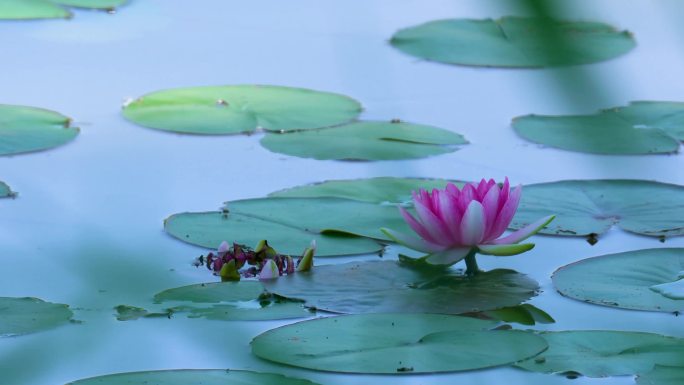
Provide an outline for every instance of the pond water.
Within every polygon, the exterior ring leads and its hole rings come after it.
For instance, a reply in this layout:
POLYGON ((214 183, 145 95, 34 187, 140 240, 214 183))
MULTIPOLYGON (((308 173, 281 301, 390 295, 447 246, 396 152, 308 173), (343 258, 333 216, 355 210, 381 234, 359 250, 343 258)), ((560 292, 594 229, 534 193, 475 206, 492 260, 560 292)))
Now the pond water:
MULTIPOLYGON (((400 28, 446 17, 497 17, 517 12, 508 1, 460 1, 376 0, 368 2, 173 0, 134 0, 115 14, 77 10, 72 20, 0 23, 0 103, 44 107, 70 116, 82 131, 75 141, 51 151, 0 158, 0 178, 19 193, 17 199, 0 200, 0 296, 31 296, 72 306, 80 323, 0 341, 0 383, 14 385, 52 385, 115 372, 184 368, 227 368, 269 371, 301 377, 325 384, 568 384, 633 384, 633 377, 573 380, 508 368, 429 376, 371 376, 322 373, 272 364, 250 354, 248 343, 257 334, 292 321, 224 322, 181 318, 117 322, 112 307, 121 304, 144 306, 153 294, 167 288, 213 280, 206 271, 191 266, 192 259, 206 250, 179 242, 163 232, 162 221, 176 212, 216 210, 226 200, 259 197, 284 188, 323 180, 387 176, 439 177, 466 180, 509 177, 514 183, 534 183, 566 179, 629 178, 684 184, 684 160, 680 154, 668 156, 599 156, 542 148, 518 138, 509 125, 511 117, 532 113, 547 114, 586 113, 636 100, 684 100, 680 79, 684 61, 684 28, 679 24, 682 7, 675 1, 575 1, 573 7, 564 9, 565 18, 599 20, 633 32, 639 46, 624 57, 590 66, 540 70, 509 70, 459 67, 419 61, 388 46, 387 39, 400 28), (419 160, 375 162, 318 161, 273 154, 258 144, 261 134, 211 137, 172 134, 140 127, 123 119, 119 108, 126 99, 161 89, 218 84, 271 84, 307 88, 346 94, 364 103, 363 119, 397 119, 443 127, 464 135, 472 143, 453 153, 419 160), (566 82, 581 76, 589 81, 566 82)), ((512 258, 480 257, 481 268, 507 267, 526 273, 541 283, 544 292, 530 302, 551 314, 558 322, 535 327, 548 330, 603 329, 646 331, 684 337, 682 318, 670 314, 629 311, 593 306, 561 297, 553 288, 549 275, 558 267, 588 257, 643 248, 684 247, 684 237, 669 239, 665 243, 613 229, 592 247, 584 240, 535 236, 536 249, 512 258)), ((370 256, 318 259, 316 264, 378 259, 370 256)), ((383 258, 393 259, 401 247, 389 247, 383 258)))

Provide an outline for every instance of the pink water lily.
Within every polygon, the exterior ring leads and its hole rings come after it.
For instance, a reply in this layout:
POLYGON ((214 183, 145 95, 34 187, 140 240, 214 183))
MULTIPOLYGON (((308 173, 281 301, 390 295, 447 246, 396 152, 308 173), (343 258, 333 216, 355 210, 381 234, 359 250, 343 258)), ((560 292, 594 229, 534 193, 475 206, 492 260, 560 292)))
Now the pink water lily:
POLYGON ((404 234, 388 229, 380 229, 392 240, 410 248, 430 254, 425 258, 429 263, 450 265, 476 253, 501 256, 517 255, 534 247, 532 243, 518 244, 523 240, 538 232, 552 220, 554 216, 544 217, 531 224, 508 235, 500 238, 511 222, 519 204, 522 189, 520 185, 511 190, 507 177, 501 187, 493 179, 467 184, 460 189, 450 182, 444 190, 434 190, 430 193, 424 189, 413 193, 413 203, 417 216, 415 217, 404 208, 399 208, 404 219, 417 235, 404 234))

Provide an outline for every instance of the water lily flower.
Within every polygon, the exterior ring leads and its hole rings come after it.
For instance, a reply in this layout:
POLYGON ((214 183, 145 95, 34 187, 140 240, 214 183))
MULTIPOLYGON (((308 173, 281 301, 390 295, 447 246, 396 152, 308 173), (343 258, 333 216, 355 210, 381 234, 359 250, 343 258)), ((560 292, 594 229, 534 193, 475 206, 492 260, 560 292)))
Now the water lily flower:
POLYGON ((265 262, 263 267, 259 274, 259 279, 262 280, 274 279, 279 277, 280 275, 278 267, 276 263, 273 259, 267 259, 265 262))
POLYGON ((476 253, 488 255, 505 256, 515 255, 529 250, 535 246, 531 243, 520 244, 518 243, 535 234, 553 220, 553 215, 542 218, 506 236, 500 238, 511 222, 519 204, 522 189, 520 185, 511 190, 507 177, 501 187, 492 178, 488 181, 483 179, 478 183, 468 183, 460 189, 450 182, 443 191, 435 189, 431 193, 422 189, 413 193, 413 203, 417 216, 415 217, 404 208, 399 209, 404 219, 417 235, 404 234, 388 229, 380 229, 393 241, 413 249, 427 253, 426 261, 433 264, 451 265, 465 258, 468 267, 467 274, 476 274, 477 267, 474 257, 476 253))

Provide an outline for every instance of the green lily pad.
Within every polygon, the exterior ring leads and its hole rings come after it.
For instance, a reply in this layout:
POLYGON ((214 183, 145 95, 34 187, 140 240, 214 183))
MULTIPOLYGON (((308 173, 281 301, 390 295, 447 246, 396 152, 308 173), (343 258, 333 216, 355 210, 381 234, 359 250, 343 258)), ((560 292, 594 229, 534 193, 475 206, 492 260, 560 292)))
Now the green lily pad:
POLYGON ((639 385, 681 385, 684 381, 684 367, 681 366, 677 367, 656 365, 654 370, 650 372, 641 374, 637 377, 636 382, 639 385))
POLYGON ((122 321, 127 321, 136 320, 140 318, 155 318, 164 317, 171 318, 173 313, 169 310, 161 312, 153 313, 150 312, 146 309, 138 307, 127 305, 119 305, 114 308, 116 312, 116 316, 117 320, 122 321))
POLYGON ((359 238, 360 236, 386 240, 386 236, 379 231, 384 226, 410 231, 395 207, 344 199, 330 198, 262 198, 227 202, 225 212, 185 213, 172 215, 165 222, 165 230, 173 236, 183 241, 207 247, 216 247, 223 240, 253 246, 260 240, 265 239, 279 252, 285 254, 300 255, 314 238, 317 243, 316 256, 345 255, 377 252, 382 249, 381 245, 371 239, 359 238))
POLYGON ((143 126, 170 131, 195 134, 231 134, 252 132, 259 128, 275 131, 286 131, 318 128, 344 123, 357 117, 361 111, 361 106, 357 101, 342 95, 305 89, 274 86, 248 85, 197 87, 166 90, 145 95, 124 107, 123 113, 126 118, 143 126))
POLYGON ((555 323, 555 320, 546 312, 530 304, 522 304, 520 305, 505 307, 500 309, 492 310, 481 313, 483 315, 489 318, 506 322, 514 322, 526 325, 534 325, 538 323, 546 324, 555 323))
MULTIPOLYGON (((167 313, 188 313, 188 318, 203 318, 215 320, 244 321, 249 320, 266 320, 300 318, 309 317, 313 315, 311 311, 305 308, 301 302, 295 302, 271 297, 265 294, 263 286, 259 281, 244 281, 237 282, 221 282, 191 285, 166 290, 155 295, 153 300, 157 303, 173 304, 167 309, 167 313)), ((151 313, 153 317, 158 313, 151 313)))
POLYGON ((49 0, 50 2, 66 6, 72 7, 94 9, 102 9, 107 10, 114 9, 123 5, 127 3, 129 0, 49 0))
POLYGON ((70 126, 71 119, 52 111, 32 107, 5 105, 0 105, 0 156, 44 150, 64 144, 75 138, 79 134, 79 129, 70 126))
POLYGON ((593 115, 547 116, 529 115, 515 118, 512 124, 517 133, 524 138, 533 142, 572 151, 614 155, 622 154, 629 155, 638 154, 671 153, 678 151, 680 144, 684 139, 684 103, 678 102, 636 101, 625 107, 618 107, 602 110, 593 115))
POLYGON ((279 374, 256 372, 240 370, 215 370, 173 370, 138 372, 121 373, 95 377, 71 382, 66 385, 119 385, 123 384, 130 385, 188 385, 192 384, 213 385, 318 385, 308 380, 284 376, 279 374))
POLYGON ((517 366, 527 370, 545 373, 574 372, 590 377, 601 377, 621 375, 632 375, 651 371, 656 364, 665 365, 677 365, 683 363, 684 351, 684 340, 650 333, 615 331, 565 331, 561 332, 544 332, 539 334, 548 342, 549 349, 533 359, 519 363, 517 366))
POLYGON ((519 331, 489 331, 492 323, 471 318, 429 314, 366 314, 360 315, 321 318, 289 325, 268 331, 256 337, 252 342, 252 352, 259 357, 279 363, 316 370, 352 373, 393 374, 443 372, 470 370, 509 364, 538 354, 548 347, 543 339, 531 333, 519 331))
POLYGON ((439 128, 429 126, 403 123, 381 122, 354 122, 346 125, 281 134, 268 134, 261 140, 261 144, 271 151, 299 157, 323 160, 391 160, 420 158, 452 152, 456 150, 455 146, 468 143, 461 135, 439 128))
POLYGON ((565 296, 590 303, 607 306, 638 310, 670 312, 684 312, 684 300, 671 299, 651 289, 651 286, 675 281, 684 267, 684 248, 659 248, 633 251, 590 258, 562 267, 555 272, 552 278, 556 289, 565 296))
POLYGON ((284 297, 305 301, 306 305, 321 310, 339 313, 381 313, 388 312, 413 313, 457 314, 490 310, 517 305, 536 295, 539 288, 537 282, 526 276, 511 270, 499 269, 481 273, 473 277, 467 277, 457 272, 434 268, 409 267, 394 261, 372 261, 320 266, 316 266, 310 271, 261 282, 268 291, 284 297))
POLYGON ((606 24, 594 22, 575 22, 524 17, 505 17, 497 20, 487 19, 481 20, 461 19, 438 20, 401 30, 394 34, 390 42, 396 48, 410 55, 429 60, 445 63, 472 66, 503 67, 539 67, 572 65, 593 63, 615 58, 631 50, 635 45, 634 40, 629 32, 617 30, 606 24))
POLYGON ((13 197, 17 194, 16 193, 12 191, 10 187, 5 183, 0 181, 0 198, 13 197))
POLYGON ((557 235, 580 236, 604 233, 614 224, 627 231, 643 235, 659 237, 684 235, 684 186, 639 180, 571 180, 557 182, 529 185, 524 187, 520 206, 511 224, 511 228, 520 228, 546 215, 556 214, 555 220, 539 233, 557 235))
MULTIPOLYGON (((440 179, 404 178, 385 177, 348 180, 332 180, 314 184, 294 187, 268 194, 272 197, 298 197, 302 198, 333 197, 376 203, 391 204, 399 204, 411 202, 411 192, 421 188, 430 190, 435 189, 444 189, 449 180, 440 179)), ((465 182, 452 181, 459 187, 465 182)))
POLYGON ((30 333, 54 328, 63 324, 70 322, 73 314, 67 305, 52 303, 35 298, 24 298, 0 297, 0 337, 12 336, 30 333))
MULTIPOLYGON (((44 19, 67 18, 71 18, 71 13, 67 10, 57 5, 45 0, 0 0, 0 20, 44 19)), ((0 126, 2 126, 2 112, 0 112, 0 126)), ((0 105, 0 111, 2 111, 2 107, 0 105)))

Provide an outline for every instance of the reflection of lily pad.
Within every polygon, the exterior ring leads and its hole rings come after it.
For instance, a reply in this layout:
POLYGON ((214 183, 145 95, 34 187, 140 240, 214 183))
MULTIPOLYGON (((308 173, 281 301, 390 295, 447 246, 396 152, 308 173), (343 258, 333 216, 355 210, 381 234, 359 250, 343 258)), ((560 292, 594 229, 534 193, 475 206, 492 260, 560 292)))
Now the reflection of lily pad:
POLYGON ((429 314, 365 314, 322 318, 293 324, 268 331, 256 337, 252 342, 252 352, 258 356, 276 362, 316 370, 340 372, 390 374, 444 372, 470 370, 509 364, 535 355, 548 347, 543 339, 531 333, 516 331, 495 331, 485 330, 493 326, 490 322, 469 318, 429 314))
POLYGON ((660 284, 676 281, 679 273, 684 269, 684 248, 662 248, 660 249, 648 249, 608 255, 586 259, 560 268, 553 274, 553 282, 559 292, 566 296, 583 301, 601 305, 629 309, 653 311, 674 312, 684 311, 684 300, 677 300, 668 298, 654 291, 649 287, 660 284))
POLYGON ((455 272, 448 273, 441 269, 433 268, 410 268, 393 261, 374 261, 333 265, 317 266, 310 271, 282 277, 276 280, 262 282, 268 291, 284 297, 306 301, 306 305, 322 310, 341 313, 376 313, 389 312, 455 314, 488 310, 517 305, 536 295, 539 286, 535 281, 524 275, 511 270, 499 269, 481 273, 471 278, 455 272))
POLYGON ((683 364, 684 350, 684 340, 677 338, 648 333, 615 331, 566 331, 562 332, 545 332, 540 334, 548 342, 549 349, 533 359, 520 363, 516 366, 532 371, 547 373, 568 372, 576 372, 589 377, 600 377, 622 375, 631 375, 648 372, 653 369, 656 364, 665 365, 676 365, 683 364))
POLYGON ((197 134, 231 134, 254 131, 258 128, 276 131, 284 131, 319 128, 343 123, 354 119, 361 111, 361 106, 357 101, 342 95, 297 88, 251 85, 236 85, 232 86, 197 87, 166 90, 148 94, 125 106, 123 113, 126 118, 143 126, 177 132, 197 134))
POLYGON ((46 0, 2 0, 0 3, 0 20, 42 19, 67 18, 71 16, 70 12, 63 8, 46 0))
POLYGON ((438 20, 401 30, 394 34, 390 42, 396 48, 408 54, 433 61, 460 65, 496 67, 540 67, 585 64, 603 61, 619 56, 631 50, 636 45, 630 33, 625 31, 621 32, 606 24, 594 22, 580 22, 558 21, 525 17, 505 17, 497 20, 487 19, 482 20, 462 19, 438 20))
POLYGON ((98 9, 103 9, 107 10, 116 8, 126 4, 129 0, 48 0, 48 1, 66 6, 81 8, 98 9))
POLYGON ((67 385, 159 385, 188 385, 192 384, 213 385, 318 385, 310 381, 289 377, 278 374, 266 373, 238 370, 167 370, 163 371, 134 372, 114 374, 75 381, 67 385))
POLYGON ((168 233, 181 240, 206 247, 216 247, 223 240, 254 246, 260 239, 266 239, 279 253, 299 255, 313 238, 317 241, 316 256, 344 255, 377 252, 382 247, 373 240, 351 236, 355 235, 380 239, 386 238, 379 230, 382 226, 391 226, 398 229, 407 229, 396 208, 351 200, 330 198, 266 198, 227 202, 227 212, 189 213, 176 214, 165 220, 165 228, 168 233))
MULTIPOLYGON (((344 180, 332 180, 314 184, 294 187, 269 194, 274 197, 299 197, 303 198, 324 197, 336 197, 376 203, 403 203, 411 201, 411 192, 421 188, 431 190, 436 188, 443 189, 449 181, 441 179, 378 177, 377 178, 344 180)), ((464 182, 455 182, 460 187, 464 182)))
POLYGON ((31 107, 4 105, 0 105, 0 155, 9 155, 43 150, 64 144, 75 138, 80 129, 70 126, 70 119, 62 115, 52 111, 31 107))
POLYGON ((52 303, 35 298, 22 298, 0 297, 0 337, 18 335, 50 329, 69 322, 73 314, 67 305, 52 303))
POLYGON ((619 107, 602 110, 598 114, 567 116, 548 116, 528 115, 514 119, 513 126, 518 134, 531 141, 572 151, 603 154, 637 154, 670 153, 677 151, 682 140, 684 140, 684 103, 674 102, 635 101, 626 107, 619 107))
POLYGON ((656 365, 654 370, 647 373, 642 373, 637 377, 636 382, 639 385, 680 385, 684 383, 684 367, 682 366, 677 367, 656 365))
POLYGON ((461 135, 442 129, 430 126, 402 123, 378 122, 355 122, 340 126, 282 134, 268 134, 260 141, 263 146, 272 151, 289 155, 307 158, 347 160, 379 160, 410 159, 442 154, 455 151, 455 146, 468 143, 461 135))
POLYGON ((15 194, 11 189, 6 183, 0 181, 0 198, 11 197, 15 196, 15 194))
POLYGON ((555 220, 540 233, 547 234, 578 236, 603 233, 615 224, 626 231, 649 236, 675 236, 684 234, 684 186, 637 180, 573 180, 524 186, 519 208, 510 227, 519 228, 547 215, 556 214, 555 220))

